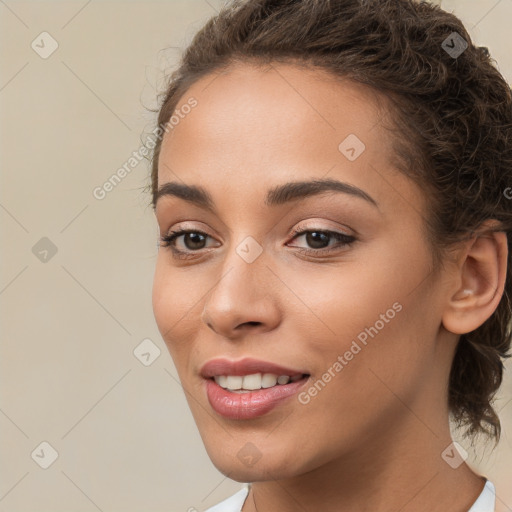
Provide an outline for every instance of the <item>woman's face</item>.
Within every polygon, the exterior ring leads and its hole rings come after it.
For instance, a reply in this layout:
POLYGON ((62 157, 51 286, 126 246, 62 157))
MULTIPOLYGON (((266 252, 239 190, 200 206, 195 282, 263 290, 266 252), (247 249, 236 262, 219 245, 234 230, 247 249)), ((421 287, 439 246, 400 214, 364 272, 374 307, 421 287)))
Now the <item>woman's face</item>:
MULTIPOLYGON (((424 231, 426 201, 419 187, 392 166, 391 138, 381 123, 383 114, 368 90, 352 82, 328 80, 326 74, 280 63, 266 69, 240 64, 223 73, 204 77, 187 91, 177 106, 178 120, 164 138, 159 159, 158 187, 171 183, 201 188, 211 199, 211 209, 191 194, 188 199, 168 185, 157 200, 156 214, 161 236, 182 228, 196 233, 176 236, 172 245, 186 257, 181 259, 168 247, 159 248, 153 290, 153 307, 158 327, 169 349, 209 456, 220 471, 241 482, 296 476, 365 449, 373 449, 402 428, 424 428, 417 418, 427 418, 432 431, 438 424, 432 411, 445 412, 444 394, 453 344, 442 343, 441 317, 447 281, 432 273, 432 260, 424 231), (227 390, 202 374, 206 363, 219 358, 234 362, 249 358, 281 366, 304 379, 272 386, 272 376, 263 378, 265 389, 242 394, 227 390), (336 190, 293 187, 282 193, 275 192, 287 183, 327 180, 340 183, 336 190)), ((226 370, 213 367, 209 374, 234 375, 273 373, 259 363, 226 370)), ((261 388, 259 377, 250 377, 244 384, 261 388)), ((236 387, 242 379, 221 380, 221 384, 236 387)))

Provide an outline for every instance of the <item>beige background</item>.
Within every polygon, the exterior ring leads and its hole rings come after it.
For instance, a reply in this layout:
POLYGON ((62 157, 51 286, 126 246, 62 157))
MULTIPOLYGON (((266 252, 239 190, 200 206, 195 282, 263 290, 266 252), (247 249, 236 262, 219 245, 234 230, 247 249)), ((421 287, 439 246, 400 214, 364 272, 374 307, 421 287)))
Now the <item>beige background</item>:
MULTIPOLYGON (((0 512, 178 511, 203 510, 239 489, 241 485, 222 476, 208 459, 176 377, 176 372, 154 322, 151 306, 151 291, 157 230, 146 194, 148 163, 140 162, 123 181, 102 200, 94 199, 92 190, 101 185, 139 149, 144 132, 151 130, 153 117, 144 110, 155 103, 155 87, 162 85, 162 72, 175 64, 179 51, 221 3, 215 0, 18 2, 0 1, 0 150, 2 159, 0 217, 3 254, 0 278, 1 327, 0 462, 0 512), (161 355, 146 367, 132 352, 145 339, 152 340, 150 360, 160 348, 161 355), (41 53, 51 48, 51 39, 38 35, 45 31, 58 42, 58 49, 45 60, 30 47, 33 40, 41 53), (50 449, 41 443, 47 441, 59 456, 46 470, 39 466, 50 461, 50 449), (38 242, 46 236, 58 251, 53 256, 47 242, 38 242)), ((512 17, 512 0, 445 0, 443 7, 457 12, 478 42, 489 47, 507 80, 512 83, 512 36, 508 24, 512 17)), ((512 510, 512 364, 497 403, 503 423, 503 439, 495 451, 468 448, 472 464, 496 483, 501 510, 512 510)))

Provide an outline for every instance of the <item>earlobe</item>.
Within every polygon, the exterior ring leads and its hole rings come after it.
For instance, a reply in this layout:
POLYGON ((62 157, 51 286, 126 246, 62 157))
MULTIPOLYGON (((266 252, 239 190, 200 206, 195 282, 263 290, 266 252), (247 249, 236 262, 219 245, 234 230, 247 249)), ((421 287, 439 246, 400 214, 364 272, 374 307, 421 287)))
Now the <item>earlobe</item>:
POLYGON ((456 334, 463 334, 471 332, 481 326, 495 311, 501 299, 505 285, 508 251, 506 234, 502 232, 484 231, 480 230, 470 241, 466 242, 454 279, 458 287, 449 299, 442 318, 443 326, 449 331, 456 334))

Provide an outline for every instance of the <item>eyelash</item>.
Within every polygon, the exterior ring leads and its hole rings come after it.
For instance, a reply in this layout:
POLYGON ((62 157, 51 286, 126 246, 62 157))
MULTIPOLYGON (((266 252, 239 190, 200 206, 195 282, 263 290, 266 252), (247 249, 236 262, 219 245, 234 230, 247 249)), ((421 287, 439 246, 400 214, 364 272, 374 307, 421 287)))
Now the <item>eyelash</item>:
MULTIPOLYGON (((328 235, 337 240, 338 244, 334 247, 319 249, 296 248, 298 252, 307 255, 314 255, 330 253, 340 249, 340 246, 349 246, 356 241, 356 237, 333 231, 317 229, 311 229, 305 230, 295 229, 292 233, 292 240, 302 235, 310 233, 320 233, 328 235)), ((180 259, 187 259, 194 258, 196 253, 202 250, 188 252, 177 249, 174 243, 177 238, 183 235, 192 233, 201 235, 205 237, 209 237, 209 235, 199 230, 185 229, 178 229, 160 237, 161 246, 165 248, 170 248, 175 258, 180 259)))

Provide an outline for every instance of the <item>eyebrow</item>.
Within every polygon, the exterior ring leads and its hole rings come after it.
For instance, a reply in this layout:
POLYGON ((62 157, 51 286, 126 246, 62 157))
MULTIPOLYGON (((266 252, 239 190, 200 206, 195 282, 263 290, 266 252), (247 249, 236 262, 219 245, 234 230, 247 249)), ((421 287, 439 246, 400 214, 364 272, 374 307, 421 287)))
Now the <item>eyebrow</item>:
MULTIPOLYGON (((353 185, 333 179, 319 179, 319 180, 291 182, 276 186, 268 190, 264 204, 270 207, 279 205, 329 192, 344 193, 365 200, 370 204, 378 208, 378 203, 367 193, 363 190, 353 185)), ((159 198, 165 196, 171 196, 179 198, 216 214, 215 204, 212 197, 207 190, 200 186, 186 184, 175 182, 167 182, 158 189, 155 200, 155 205, 159 198)))

